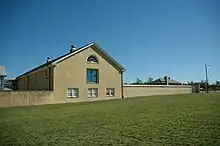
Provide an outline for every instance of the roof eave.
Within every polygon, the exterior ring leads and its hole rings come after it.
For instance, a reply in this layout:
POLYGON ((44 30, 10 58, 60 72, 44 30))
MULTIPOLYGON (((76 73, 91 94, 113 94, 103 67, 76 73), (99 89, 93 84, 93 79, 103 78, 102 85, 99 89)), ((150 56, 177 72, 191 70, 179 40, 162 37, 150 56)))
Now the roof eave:
POLYGON ((52 65, 55 65, 65 59, 84 50, 88 48, 89 47, 94 46, 100 50, 102 52, 104 52, 102 53, 108 57, 106 58, 108 58, 123 72, 124 72, 127 70, 122 66, 106 52, 98 45, 94 42, 91 43, 85 46, 80 49, 79 49, 74 52, 67 55, 62 58, 59 59, 52 63, 52 65))
POLYGON ((67 55, 53 62, 52 65, 55 65, 65 59, 71 56, 80 52, 93 45, 95 43, 91 43, 87 45, 71 53, 70 53, 67 55))
POLYGON ((109 55, 108 54, 107 52, 102 49, 99 45, 94 42, 93 41, 93 45, 97 47, 100 51, 104 53, 105 56, 106 54, 107 58, 109 58, 119 69, 123 72, 127 71, 126 70, 123 66, 119 64, 116 60, 109 55))
POLYGON ((55 66, 60 62, 71 56, 80 52, 88 48, 89 47, 93 46, 93 45, 97 47, 101 52, 103 52, 104 55, 106 55, 106 57, 110 59, 122 72, 124 72, 127 70, 122 66, 106 52, 99 46, 94 42, 93 42, 89 44, 88 44, 81 48, 77 50, 62 57, 55 61, 52 61, 48 63, 46 63, 35 68, 15 78, 18 79, 23 76, 28 74, 43 67, 48 66, 48 67, 55 66))

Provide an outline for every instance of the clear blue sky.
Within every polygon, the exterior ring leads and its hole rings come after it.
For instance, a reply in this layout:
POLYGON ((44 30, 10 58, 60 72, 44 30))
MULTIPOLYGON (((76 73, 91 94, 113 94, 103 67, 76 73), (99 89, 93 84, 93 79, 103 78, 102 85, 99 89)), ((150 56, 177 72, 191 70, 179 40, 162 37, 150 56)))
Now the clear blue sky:
POLYGON ((146 80, 150 77, 157 78, 166 75, 172 76, 171 78, 185 82, 189 80, 199 81, 205 78, 204 69, 204 63, 210 64, 209 71, 209 77, 211 81, 220 80, 220 0, 135 0, 131 1, 125 0, 47 0, 0 0, 0 16, 1 20, 0 27, 0 64, 6 67, 9 77, 15 77, 24 72, 46 61, 47 56, 54 58, 68 52, 71 44, 75 44, 79 47, 91 42, 96 42, 121 64, 127 69, 124 77, 126 82, 135 81, 137 77, 146 80))

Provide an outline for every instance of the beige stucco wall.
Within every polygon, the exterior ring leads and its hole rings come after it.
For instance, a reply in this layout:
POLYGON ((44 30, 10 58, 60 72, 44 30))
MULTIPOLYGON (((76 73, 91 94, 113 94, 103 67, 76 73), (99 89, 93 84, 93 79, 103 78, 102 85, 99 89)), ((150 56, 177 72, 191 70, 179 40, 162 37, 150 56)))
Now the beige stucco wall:
POLYGON ((0 92, 0 107, 4 107, 19 106, 37 105, 46 104, 50 104, 54 103, 54 99, 53 92, 51 91, 18 91, 14 92, 0 92))
MULTIPOLYGON (((98 87, 99 86, 97 85, 92 85, 99 88, 102 92, 100 93, 99 92, 99 98, 87 98, 87 88, 85 88, 91 86, 89 85, 85 85, 86 87, 82 87, 80 87, 84 89, 83 90, 79 89, 81 94, 79 98, 77 99, 68 99, 66 96, 66 91, 64 88, 63 92, 57 92, 55 98, 55 91, 27 91, 5 92, 0 92, 0 107, 21 106, 35 105, 48 104, 60 103, 73 102, 79 102, 88 101, 99 100, 120 99, 120 97, 119 96, 113 97, 106 97, 102 90, 106 91, 104 87, 98 87), (104 95, 100 96, 101 93, 102 94, 104 95)), ((130 86, 132 85, 126 86, 125 84, 124 89, 124 96, 125 98, 134 97, 144 96, 157 95, 180 94, 187 94, 192 93, 192 87, 190 86, 163 86, 165 85, 157 86, 130 86)), ((75 85, 74 83, 68 82, 71 85, 75 87, 80 85, 84 86, 80 84, 75 85)), ((63 90, 59 90, 57 91, 61 91, 63 90)), ((78 83, 81 81, 77 82, 78 83)), ((119 94, 121 93, 116 93, 119 94)))
MULTIPOLYGON (((21 77, 17 79, 18 86, 18 90, 29 90, 27 91, 34 90, 48 90, 49 88, 49 77, 53 77, 51 76, 49 76, 49 69, 48 67, 45 67, 41 68, 28 74, 21 77)), ((52 73, 50 74, 52 75, 52 73)))
POLYGON ((109 64, 107 60, 102 57, 103 55, 99 53, 90 47, 90 48, 87 49, 57 64, 54 68, 54 95, 57 103, 58 102, 73 102, 84 101, 103 100, 110 99, 121 98, 121 74, 119 70, 118 70, 110 64, 109 64), (92 69, 99 69, 99 83, 97 84, 88 84, 86 78, 86 72, 87 68, 92 69), (67 98, 67 88, 78 88, 79 90, 79 98, 67 98), (88 88, 98 88, 98 98, 88 98, 88 88), (98 64, 90 63, 85 62, 90 55, 94 55, 98 58, 99 62, 98 64), (115 97, 107 97, 106 94, 106 88, 115 88, 115 97))
POLYGON ((124 97, 135 97, 142 96, 159 95, 177 94, 187 94, 192 93, 192 86, 186 85, 168 85, 170 86, 162 85, 124 85, 124 97))

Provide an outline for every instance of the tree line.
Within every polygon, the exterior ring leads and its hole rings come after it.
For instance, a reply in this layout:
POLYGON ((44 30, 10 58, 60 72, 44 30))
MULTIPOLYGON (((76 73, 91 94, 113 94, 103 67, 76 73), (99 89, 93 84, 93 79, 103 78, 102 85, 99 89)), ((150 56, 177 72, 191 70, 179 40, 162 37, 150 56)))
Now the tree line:
MULTIPOLYGON (((215 91, 216 90, 220 90, 220 81, 217 80, 215 83, 208 84, 208 89, 211 90, 215 91)), ((201 80, 201 82, 199 82, 200 86, 201 89, 204 90, 206 89, 206 81, 201 80)), ((197 84, 192 81, 188 81, 189 82, 186 84, 191 85, 197 84)))
MULTIPOLYGON (((149 77, 147 81, 145 81, 141 80, 138 76, 135 82, 127 83, 124 84, 136 85, 150 85, 153 81, 154 79, 151 77, 149 77)), ((208 85, 208 89, 211 90, 215 91, 216 90, 220 90, 220 82, 218 79, 216 82, 208 85)), ((206 81, 202 80, 200 81, 202 82, 199 82, 201 90, 205 90, 206 88, 206 81)), ((196 83, 192 81, 188 81, 185 85, 192 85, 196 84, 196 83)))
POLYGON ((130 83, 126 83, 124 84, 137 85, 148 85, 152 83, 154 79, 151 77, 149 77, 147 81, 144 81, 139 78, 137 78, 135 82, 130 83))

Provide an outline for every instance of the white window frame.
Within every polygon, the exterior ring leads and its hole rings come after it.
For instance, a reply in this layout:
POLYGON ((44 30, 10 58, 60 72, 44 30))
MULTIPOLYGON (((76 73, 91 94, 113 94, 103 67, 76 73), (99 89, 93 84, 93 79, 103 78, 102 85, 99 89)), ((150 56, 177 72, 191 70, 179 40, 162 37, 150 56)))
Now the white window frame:
POLYGON ((94 55, 90 55, 90 56, 88 56, 86 61, 88 62, 86 63, 89 63, 98 64, 99 62, 98 58, 94 55), (97 58, 95 59, 98 61, 94 62, 96 61, 88 61, 88 59, 91 57, 97 58))
POLYGON ((106 88, 106 96, 111 96, 111 97, 115 96, 115 88, 106 88))
POLYGON ((78 98, 79 96, 79 89, 77 88, 67 88, 67 97, 72 98, 78 98))
POLYGON ((90 98, 94 98, 98 97, 98 88, 88 88, 88 97, 90 98))

